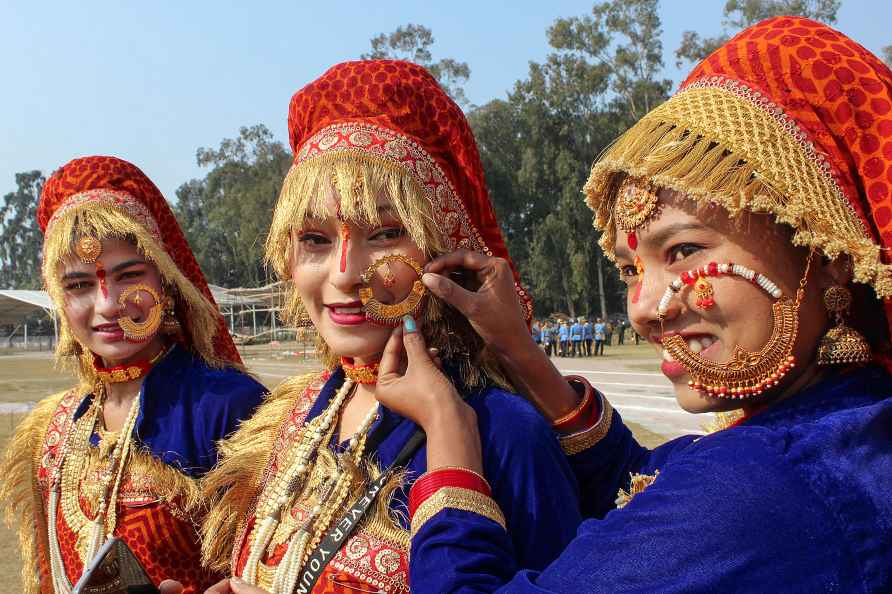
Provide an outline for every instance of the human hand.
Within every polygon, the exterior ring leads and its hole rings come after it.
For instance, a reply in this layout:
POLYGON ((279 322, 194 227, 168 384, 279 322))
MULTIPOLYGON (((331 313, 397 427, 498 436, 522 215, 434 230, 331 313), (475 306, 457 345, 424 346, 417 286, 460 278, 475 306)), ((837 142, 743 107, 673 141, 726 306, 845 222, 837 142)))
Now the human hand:
POLYGON ((452 382, 439 368, 434 357, 425 347, 425 342, 411 317, 406 316, 402 327, 394 330, 385 348, 380 364, 375 396, 384 406, 416 422, 425 431, 427 442, 427 470, 450 466, 463 467, 479 473, 483 473, 482 456, 476 414, 473 409, 462 400, 452 382))
POLYGON ((519 346, 532 341, 523 312, 518 300, 513 273, 507 260, 482 254, 478 252, 460 249, 454 252, 437 257, 426 265, 422 281, 431 292, 453 306, 466 317, 483 340, 500 355, 507 356, 519 346), (468 271, 474 275, 479 286, 476 290, 469 290, 448 278, 449 273, 461 270, 468 271))
POLYGON ((265 590, 248 584, 238 577, 233 577, 222 580, 207 590, 204 594, 270 594, 265 590))
POLYGON ((375 397, 383 405, 397 413, 414 421, 425 430, 430 429, 441 411, 463 404, 452 382, 440 369, 440 361, 434 349, 427 349, 423 336, 418 332, 415 320, 407 315, 402 325, 394 330, 385 347, 379 366, 378 380, 375 391, 375 397))
POLYGON ((542 349, 533 341, 517 298, 514 279, 510 266, 506 260, 466 250, 459 250, 433 259, 426 267, 422 280, 431 292, 450 304, 465 316, 498 359, 516 389, 529 400, 550 420, 558 419, 573 409, 580 402, 575 392, 567 383, 542 349), (462 287, 448 278, 448 272, 465 270, 475 274, 480 285, 475 292, 462 287))
POLYGON ((158 587, 160 594, 181 594, 184 590, 184 586, 179 582, 174 580, 166 579, 161 582, 158 587))

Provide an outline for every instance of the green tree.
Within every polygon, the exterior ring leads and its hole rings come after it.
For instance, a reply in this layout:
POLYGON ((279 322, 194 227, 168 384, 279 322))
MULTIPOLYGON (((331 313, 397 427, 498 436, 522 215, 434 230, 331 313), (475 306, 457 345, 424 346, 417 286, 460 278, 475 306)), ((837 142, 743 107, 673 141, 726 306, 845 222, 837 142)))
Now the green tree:
POLYGON ((727 0, 723 11, 724 15, 723 24, 725 31, 720 35, 712 37, 703 37, 695 31, 684 31, 681 44, 675 53, 678 67, 686 62, 695 63, 699 62, 723 44, 735 33, 767 18, 785 15, 802 16, 829 24, 835 23, 838 10, 842 0, 727 0))
POLYGON ((267 274, 262 264, 264 243, 282 182, 291 164, 291 154, 282 143, 274 140, 271 132, 263 125, 241 128, 238 139, 223 139, 218 149, 200 148, 197 152, 198 165, 210 168, 205 178, 192 180, 181 185, 177 191, 178 201, 174 210, 183 229, 209 282, 229 287, 242 286, 257 286, 267 283, 267 274))
POLYGON ((38 170, 15 174, 16 191, 8 193, 3 197, 3 203, 0 207, 0 266, 0 288, 29 289, 38 289, 42 286, 41 271, 41 257, 42 235, 37 224, 36 213, 40 195, 45 181, 43 174, 38 170))
POLYGON ((881 48, 879 57, 892 69, 892 45, 888 45, 881 48))
POLYGON ((380 34, 371 39, 371 52, 361 55, 361 59, 400 59, 416 63, 426 68, 452 98, 463 107, 467 107, 469 103, 462 87, 470 77, 470 69, 467 63, 448 58, 444 58, 435 62, 430 49, 435 41, 430 28, 409 23, 388 34, 380 34))
POLYGON ((512 254, 530 288, 540 314, 560 310, 574 316, 598 311, 600 316, 620 309, 623 292, 617 276, 597 245, 598 236, 591 226, 592 216, 579 194, 592 160, 629 125, 666 98, 671 82, 657 78, 662 66, 661 26, 656 10, 657 0, 610 1, 596 4, 589 15, 557 20, 547 33, 552 50, 543 63, 530 63, 528 78, 517 82, 507 101, 493 101, 468 114, 479 145, 489 187, 512 254))

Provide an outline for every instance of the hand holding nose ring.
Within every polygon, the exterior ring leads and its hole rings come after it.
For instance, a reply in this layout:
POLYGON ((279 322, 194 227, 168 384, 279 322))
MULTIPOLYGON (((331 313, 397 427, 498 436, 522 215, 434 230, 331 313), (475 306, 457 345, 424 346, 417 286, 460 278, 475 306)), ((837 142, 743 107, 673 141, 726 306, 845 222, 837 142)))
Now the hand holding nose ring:
POLYGON ((155 289, 145 284, 140 283, 126 287, 121 293, 118 298, 119 307, 122 312, 126 307, 128 300, 137 305, 141 305, 142 299, 138 292, 145 292, 151 295, 155 302, 151 307, 145 321, 140 323, 135 321, 128 316, 122 315, 118 318, 118 324, 122 329, 126 338, 134 342, 143 342, 148 340, 157 333, 161 325, 163 316, 163 305, 161 296, 155 289))

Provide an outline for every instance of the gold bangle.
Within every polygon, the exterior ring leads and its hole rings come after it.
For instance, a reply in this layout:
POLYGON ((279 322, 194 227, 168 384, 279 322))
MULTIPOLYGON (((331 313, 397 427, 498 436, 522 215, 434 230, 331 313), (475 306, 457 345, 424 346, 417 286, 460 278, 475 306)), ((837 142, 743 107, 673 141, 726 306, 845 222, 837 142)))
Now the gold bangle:
POLYGON ((592 426, 574 434, 559 437, 558 439, 562 448, 567 455, 573 455, 583 451, 592 447, 601 441, 608 433, 612 423, 613 415, 613 410, 609 402, 606 398, 600 397, 601 409, 601 413, 598 420, 592 426))
POLYGON ((444 509, 455 509, 470 512, 492 520, 505 529, 506 523, 503 513, 496 501, 488 496, 469 489, 454 487, 443 487, 423 502, 416 511, 411 522, 410 533, 413 538, 428 520, 444 509))
POLYGON ((582 396, 582 401, 573 409, 568 413, 552 422, 552 426, 558 426, 572 419, 582 411, 590 404, 594 390, 588 382, 579 376, 565 376, 565 380, 569 383, 573 381, 584 382, 584 392, 582 396))

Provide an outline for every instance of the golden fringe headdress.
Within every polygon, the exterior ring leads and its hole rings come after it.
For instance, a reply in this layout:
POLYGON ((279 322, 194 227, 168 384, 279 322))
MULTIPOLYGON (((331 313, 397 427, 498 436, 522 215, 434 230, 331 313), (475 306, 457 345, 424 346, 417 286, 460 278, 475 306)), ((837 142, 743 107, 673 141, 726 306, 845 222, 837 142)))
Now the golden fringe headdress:
MULTIPOLYGON (((117 238, 133 242, 142 254, 157 266, 166 291, 174 299, 176 315, 183 329, 185 345, 213 367, 240 363, 240 359, 198 265, 168 205, 152 182, 137 168, 128 162, 111 157, 87 157, 70 162, 54 173, 45 185, 38 210, 38 221, 45 233, 43 253, 43 276, 46 287, 55 304, 64 304, 64 294, 60 279, 61 267, 66 260, 77 257, 75 250, 78 239, 84 237, 100 239, 117 238)), ((88 388, 95 380, 90 356, 75 339, 60 306, 60 337, 56 355, 63 361, 77 356, 80 379, 88 388)))
MULTIPOLYGON (((423 67, 403 61, 378 60, 343 63, 335 66, 292 96, 289 113, 289 135, 295 158, 282 189, 267 242, 266 259, 283 279, 289 278, 289 259, 292 253, 291 235, 310 216, 331 216, 325 200, 332 188, 339 197, 340 217, 363 224, 378 223, 378 198, 386 195, 409 236, 429 257, 463 248, 510 260, 492 209, 474 139, 463 113, 423 67)), ((426 306, 423 330, 430 345, 441 349, 441 356, 465 361, 463 375, 470 384, 477 383, 480 369, 498 380, 499 368, 465 318, 432 296, 426 306)), ((533 313, 529 296, 518 282, 516 286, 519 303, 528 321, 533 313)), ((285 317, 293 321, 300 310, 299 298, 292 289, 285 317)), ((336 364, 325 344, 319 344, 330 365, 336 364)))
POLYGON ((675 95, 641 119, 598 159, 584 188, 587 202, 595 213, 594 226, 603 231, 600 244, 611 259, 616 239, 614 211, 618 187, 628 175, 677 191, 701 202, 720 204, 733 216, 743 211, 772 214, 778 222, 794 228, 793 244, 820 249, 829 259, 844 254, 852 258, 855 281, 871 284, 880 298, 892 297, 892 267, 888 255, 892 233, 892 195, 886 173, 892 173, 892 156, 880 140, 892 134, 892 72, 873 55, 842 34, 822 24, 800 17, 771 18, 741 32, 697 66, 675 95), (842 64, 834 73, 829 64, 842 64))

